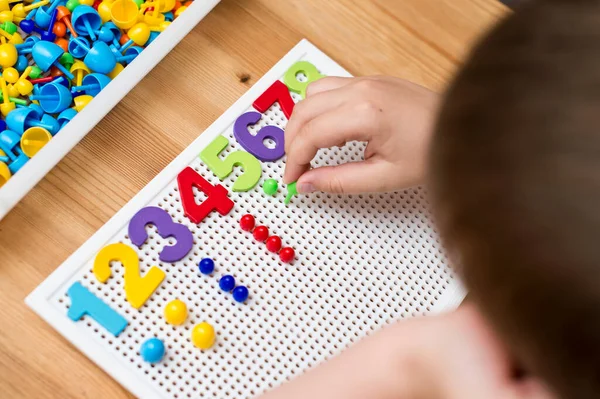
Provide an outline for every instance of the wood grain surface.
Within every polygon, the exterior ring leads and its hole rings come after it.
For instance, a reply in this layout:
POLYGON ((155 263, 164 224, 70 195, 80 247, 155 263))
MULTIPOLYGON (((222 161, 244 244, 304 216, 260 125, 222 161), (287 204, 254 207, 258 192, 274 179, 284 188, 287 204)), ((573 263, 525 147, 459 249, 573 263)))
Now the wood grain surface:
POLYGON ((128 398, 132 396, 24 305, 24 298, 205 129, 304 36, 355 75, 384 74, 400 76, 441 92, 476 39, 508 11, 494 0, 223 0, 159 65, 28 194, 0 224, 0 398, 128 398))

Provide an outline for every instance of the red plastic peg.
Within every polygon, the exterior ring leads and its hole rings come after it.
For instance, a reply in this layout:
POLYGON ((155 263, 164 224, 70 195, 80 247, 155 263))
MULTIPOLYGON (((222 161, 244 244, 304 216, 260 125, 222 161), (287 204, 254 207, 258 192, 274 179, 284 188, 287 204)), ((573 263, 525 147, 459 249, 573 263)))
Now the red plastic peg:
POLYGON ((267 239, 269 235, 269 231, 267 227, 265 226, 258 226, 254 229, 253 234, 254 238, 258 241, 263 242, 267 239))
POLYGON ((255 225, 255 218, 250 214, 245 214, 240 220, 240 226, 242 230, 247 231, 249 232, 253 230, 255 225))
POLYGON ((271 252, 278 253, 282 246, 282 240, 277 236, 272 236, 268 238, 267 237, 266 244, 267 250, 271 252))
POLYGON ((283 247, 279 253, 280 260, 285 263, 289 263, 294 259, 295 255, 295 251, 290 247, 283 247))

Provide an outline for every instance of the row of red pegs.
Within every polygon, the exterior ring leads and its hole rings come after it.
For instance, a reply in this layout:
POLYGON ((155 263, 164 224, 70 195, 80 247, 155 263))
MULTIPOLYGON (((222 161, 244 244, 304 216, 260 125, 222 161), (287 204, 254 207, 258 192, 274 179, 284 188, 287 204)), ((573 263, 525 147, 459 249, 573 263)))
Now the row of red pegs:
POLYGON ((293 248, 289 247, 282 247, 282 241, 280 237, 275 235, 269 237, 269 231, 267 227, 262 225, 255 227, 255 218, 250 214, 245 214, 240 220, 240 227, 245 231, 252 232, 254 238, 258 241, 265 242, 268 251, 275 253, 279 253, 280 260, 285 263, 289 263, 295 258, 295 252, 293 248))

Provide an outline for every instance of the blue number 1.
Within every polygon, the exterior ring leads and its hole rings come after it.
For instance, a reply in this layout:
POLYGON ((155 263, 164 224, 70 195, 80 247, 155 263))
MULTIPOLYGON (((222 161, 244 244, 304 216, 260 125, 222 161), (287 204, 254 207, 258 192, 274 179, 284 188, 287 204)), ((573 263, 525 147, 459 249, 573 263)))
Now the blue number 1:
POLYGON ((126 328, 128 321, 104 302, 86 288, 80 282, 75 282, 69 288, 67 293, 71 300, 71 304, 69 309, 67 315, 71 320, 76 321, 80 320, 84 315, 88 315, 101 325, 113 335, 117 336, 126 328))

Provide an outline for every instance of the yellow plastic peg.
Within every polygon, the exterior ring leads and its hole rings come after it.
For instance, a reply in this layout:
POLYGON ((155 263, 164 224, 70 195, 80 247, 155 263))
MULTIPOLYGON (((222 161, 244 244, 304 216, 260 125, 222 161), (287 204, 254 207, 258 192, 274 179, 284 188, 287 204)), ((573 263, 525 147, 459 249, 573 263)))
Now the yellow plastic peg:
POLYGON ((111 8, 114 1, 115 0, 103 0, 98 6, 97 10, 101 18, 103 23, 105 23, 111 20, 111 8))
POLYGON ((0 28, 0 35, 7 39, 9 44, 13 44, 15 45, 24 43, 22 38, 18 33, 10 34, 4 30, 0 28))
POLYGON ((32 5, 25 6, 22 4, 17 4, 12 8, 12 12, 15 18, 24 18, 26 17, 28 12, 34 9, 45 6, 45 5, 49 4, 50 0, 43 0, 36 3, 30 4, 32 5))
POLYGON ((32 66, 28 66, 23 72, 16 82, 15 81, 14 86, 21 95, 26 96, 30 94, 33 90, 33 84, 27 79, 32 70, 32 66))
POLYGON ((111 19, 116 26, 122 29, 128 29, 137 23, 138 19, 138 7, 136 3, 132 0, 117 0, 112 3, 110 10, 111 19))
MULTIPOLYGON (((11 178, 11 174, 10 170, 7 165, 3 162, 0 162, 0 187, 1 187, 11 178)), ((3 153, 0 149, 0 153, 3 154, 3 153)))
POLYGON ((0 0, 0 12, 3 11, 9 11, 10 9, 10 4, 12 3, 19 2, 22 0, 0 0))
POLYGON ((0 112, 6 117, 11 111, 15 109, 15 104, 10 101, 9 98, 8 90, 6 82, 4 78, 0 78, 0 86, 3 97, 3 102, 0 106, 0 112))
POLYGON ((91 95, 79 95, 81 96, 74 97, 73 100, 75 104, 74 108, 77 112, 81 112, 93 98, 91 95))
POLYGON ((32 157, 51 140, 52 136, 46 129, 39 127, 32 127, 26 130, 25 130, 21 138, 20 146, 24 154, 31 158, 32 157))
POLYGON ((117 63, 115 67, 107 76, 113 79, 117 76, 123 71, 124 67, 122 64, 118 63, 117 63))
POLYGON ((81 86, 83 81, 83 79, 89 72, 90 74, 90 69, 86 66, 84 62, 82 61, 76 60, 78 61, 75 61, 70 69, 70 71, 75 77, 75 86, 81 86))

